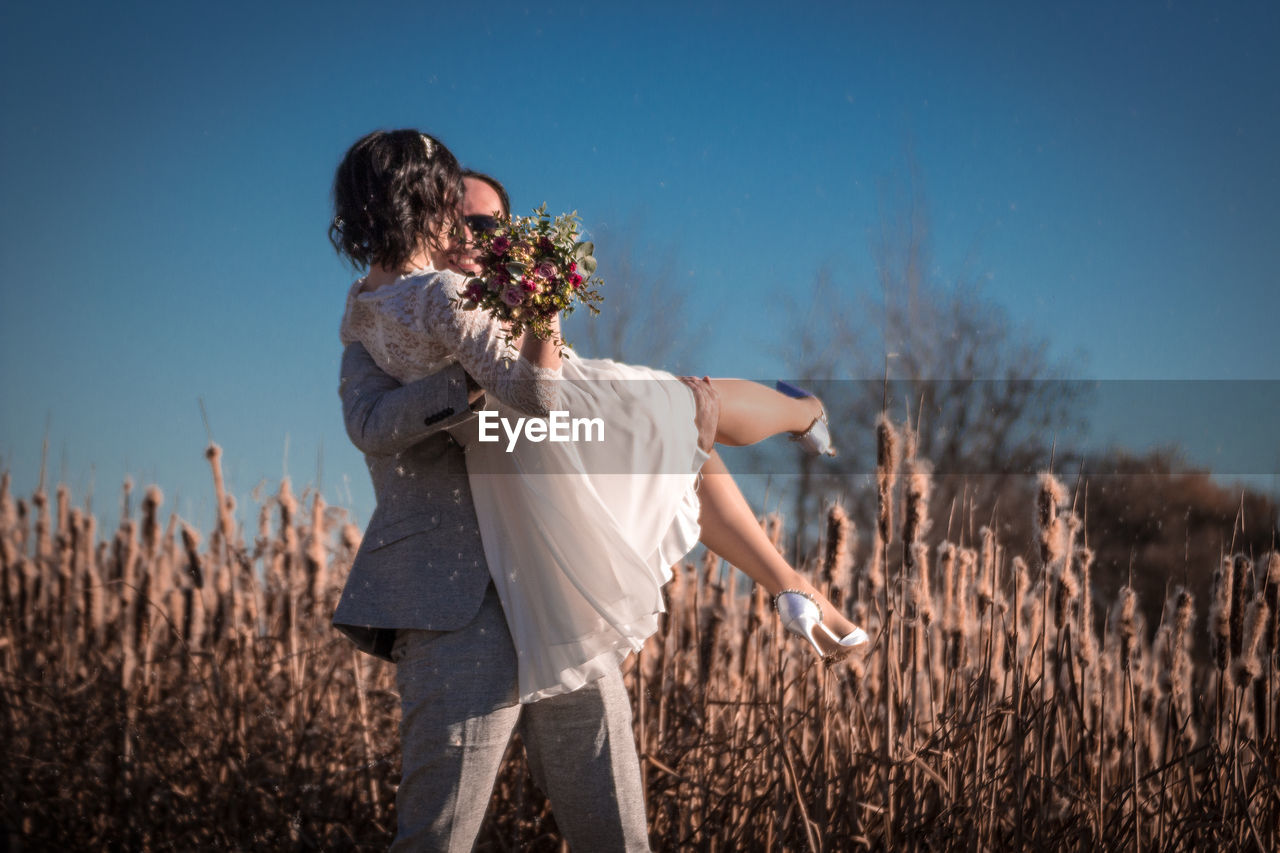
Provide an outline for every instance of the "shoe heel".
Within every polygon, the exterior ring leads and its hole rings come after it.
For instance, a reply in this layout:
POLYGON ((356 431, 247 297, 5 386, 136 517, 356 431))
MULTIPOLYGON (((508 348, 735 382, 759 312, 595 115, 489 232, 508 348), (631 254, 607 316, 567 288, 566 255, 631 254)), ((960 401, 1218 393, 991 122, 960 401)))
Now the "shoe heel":
POLYGON ((817 641, 814 635, 815 630, 820 628, 823 629, 826 627, 815 621, 806 621, 802 626, 804 630, 803 636, 810 644, 820 659, 826 656, 820 645, 817 641))

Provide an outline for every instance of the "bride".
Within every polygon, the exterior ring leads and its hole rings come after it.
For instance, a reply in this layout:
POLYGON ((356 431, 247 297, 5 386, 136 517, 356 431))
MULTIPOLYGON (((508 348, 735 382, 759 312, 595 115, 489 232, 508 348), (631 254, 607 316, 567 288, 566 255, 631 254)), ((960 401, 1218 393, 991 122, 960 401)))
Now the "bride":
MULTIPOLYGON (((521 703, 577 689, 635 650, 655 631, 670 568, 700 540, 769 591, 787 630, 806 638, 820 656, 866 641, 866 635, 843 616, 775 551, 718 455, 699 449, 694 418, 694 389, 670 374, 644 367, 562 354, 559 345, 526 334, 512 359, 503 326, 486 312, 462 310, 459 297, 467 278, 454 270, 474 269, 464 236, 469 225, 481 229, 509 214, 500 185, 485 176, 464 179, 455 158, 438 140, 414 130, 372 133, 352 145, 336 172, 331 240, 340 254, 368 273, 351 286, 341 326, 342 343, 362 342, 379 367, 403 383, 418 379, 457 361, 486 393, 484 407, 510 423, 562 413, 603 423, 601 441, 478 441, 473 419, 466 445, 467 469, 487 563, 517 652, 521 703)), ((813 452, 833 454, 820 401, 786 385, 789 395, 744 380, 710 380, 722 402, 716 442, 739 445, 788 431, 813 452)))

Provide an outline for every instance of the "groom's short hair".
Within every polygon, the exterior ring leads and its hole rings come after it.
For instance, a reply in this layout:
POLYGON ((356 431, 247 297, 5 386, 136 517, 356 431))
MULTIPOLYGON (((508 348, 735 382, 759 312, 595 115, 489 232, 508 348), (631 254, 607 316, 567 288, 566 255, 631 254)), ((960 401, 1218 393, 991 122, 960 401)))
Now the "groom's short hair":
POLYGON ((501 204, 503 213, 505 217, 510 218, 511 212, 509 196, 503 185, 495 178, 485 173, 470 169, 464 169, 462 172, 462 178, 471 178, 482 181, 490 186, 498 194, 501 204))

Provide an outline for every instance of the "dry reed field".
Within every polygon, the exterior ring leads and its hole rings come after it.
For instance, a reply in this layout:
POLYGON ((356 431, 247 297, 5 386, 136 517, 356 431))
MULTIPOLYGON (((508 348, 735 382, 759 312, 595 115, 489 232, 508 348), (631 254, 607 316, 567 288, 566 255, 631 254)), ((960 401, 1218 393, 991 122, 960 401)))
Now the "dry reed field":
MULTIPOLYGON (((1107 602, 1094 593, 1085 516, 1075 494, 1046 472, 1037 483, 1035 543, 1001 543, 988 526, 949 542, 930 535, 930 464, 914 455, 912 435, 882 418, 878 428, 877 512, 865 521, 868 554, 856 560, 854 520, 832 505, 822 541, 805 568, 873 636, 869 652, 822 664, 798 640, 783 633, 764 596, 712 558, 678 567, 663 628, 627 666, 655 850, 1059 849, 1064 850, 1276 850, 1280 844, 1280 674, 1277 670, 1280 554, 1226 554, 1216 569, 1211 602, 1175 587, 1156 626, 1145 625, 1131 586, 1107 602)), ((126 483, 120 522, 109 530, 60 488, 19 500, 0 485, 0 726, 6 759, 0 765, 0 819, 14 849, 381 849, 394 833, 398 703, 390 667, 356 652, 328 623, 360 532, 313 492, 295 496, 287 481, 261 506, 256 531, 243 530, 222 484, 219 448, 208 449, 220 513, 206 537, 164 512, 161 491, 151 486, 139 498, 126 483)), ((487 850, 557 850, 561 845, 547 801, 532 787, 517 745, 512 745, 480 843, 487 850)), ((763 520, 775 544, 783 542, 784 522, 775 516, 763 520)))

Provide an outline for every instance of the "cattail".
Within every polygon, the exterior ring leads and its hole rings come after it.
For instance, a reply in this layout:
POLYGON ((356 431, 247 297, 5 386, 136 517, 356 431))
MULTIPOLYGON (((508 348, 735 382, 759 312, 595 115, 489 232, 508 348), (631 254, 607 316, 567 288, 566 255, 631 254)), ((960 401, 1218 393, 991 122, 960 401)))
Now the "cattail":
POLYGON ((298 544, 297 532, 293 523, 297 510, 297 501, 292 492, 289 477, 282 478, 276 501, 280 514, 279 528, 280 550, 282 558, 281 575, 285 589, 290 591, 290 595, 286 597, 286 601, 292 601, 292 592, 295 581, 292 570, 296 556, 298 544))
POLYGON ((319 607, 322 603, 327 577, 326 530, 324 518, 325 503, 318 489, 313 495, 311 521, 304 554, 309 584, 309 595, 314 607, 319 607))
MULTIPOLYGON (((1030 585, 1029 571, 1026 561, 1020 556, 1015 556, 1012 561, 1012 567, 1014 594, 1010 606, 1016 608, 1025 607, 1030 585)), ((1018 650, 1010 646, 1007 652, 1010 656, 1014 655, 1018 650)), ((1021 618, 1022 613, 1016 610, 1013 615, 1014 620, 1021 618)), ((1013 669, 1013 660, 1006 661, 1006 667, 1013 669)))
POLYGON ((1280 552, 1272 551, 1263 557, 1262 563, 1266 567, 1265 574, 1265 583, 1266 599, 1271 617, 1268 646, 1273 659, 1280 655, 1280 552))
POLYGON ((126 476, 122 484, 121 507, 121 521, 122 523, 132 516, 132 509, 131 498, 134 487, 134 482, 131 476, 126 476))
MULTIPOLYGON (((723 598, 723 585, 713 582, 707 589, 709 593, 703 601, 700 610, 700 627, 697 635, 699 639, 698 656, 700 679, 704 684, 710 680, 722 624, 725 620, 726 610, 723 598)), ((704 577, 709 576, 711 572, 705 572, 704 577)), ((708 550, 706 554, 713 553, 708 550)))
POLYGON ((230 546, 234 524, 233 517, 229 511, 225 498, 226 494, 221 464, 222 448, 211 441, 205 452, 206 457, 210 463, 214 482, 216 503, 218 514, 218 524, 216 532, 220 535, 221 541, 230 546))
POLYGON ((1176 696, 1182 697, 1189 696, 1192 665, 1189 652, 1189 646, 1194 618, 1194 599, 1191 593, 1184 588, 1178 587, 1175 597, 1174 624, 1171 638, 1172 654, 1172 661, 1170 677, 1170 692, 1176 696))
POLYGON ((341 539, 344 549, 352 556, 357 552, 361 543, 363 535, 359 527, 352 523, 346 523, 342 526, 341 533, 341 539))
MULTIPOLYGON (((1094 693, 1090 697, 1091 704, 1103 717, 1104 723, 1109 723, 1111 719, 1110 708, 1103 709, 1103 694, 1115 695, 1114 676, 1117 668, 1114 654, 1115 644, 1114 639, 1110 631, 1104 631, 1098 658, 1097 676, 1094 693)), ((1118 703, 1111 703, 1112 707, 1118 703)))
POLYGON ((1267 604, 1259 594, 1253 598, 1247 606, 1244 618, 1242 651, 1235 663, 1233 670, 1236 686, 1242 688, 1246 687, 1261 675, 1261 663, 1259 655, 1259 645, 1267 623, 1268 613, 1267 604))
POLYGON ((903 536, 904 550, 908 569, 912 567, 913 554, 912 546, 928 531, 930 523, 928 512, 932 481, 931 476, 931 466, 927 460, 912 459, 908 466, 908 473, 906 482, 903 536))
POLYGON ((1213 576, 1212 593, 1212 601, 1210 609, 1211 648, 1218 669, 1223 672, 1228 666, 1231 659, 1231 621, 1233 574, 1231 558, 1224 556, 1213 576))
POLYGON ((698 593, 698 600, 705 605, 713 596, 712 589, 716 582, 721 558, 709 549, 704 549, 701 556, 700 569, 697 574, 699 582, 698 593))
POLYGON ((898 456, 900 464, 907 464, 915 460, 917 456, 919 440, 918 429, 910 424, 909 412, 907 421, 904 425, 900 435, 901 441, 898 456))
POLYGON ((147 560, 153 560, 158 552, 161 535, 160 526, 158 520, 158 512, 163 503, 163 494, 159 487, 151 485, 146 490, 142 504, 143 519, 142 526, 143 549, 147 560))
POLYGON ((1060 566, 1057 574, 1055 590, 1055 622, 1059 630, 1065 627, 1068 622, 1068 612, 1072 604, 1076 603, 1080 590, 1079 584, 1070 560, 1064 560, 1060 566))
POLYGON ((271 501, 264 501, 259 508, 257 535, 255 545, 255 555, 259 556, 266 552, 271 540, 270 529, 270 522, 272 506, 271 501))
POLYGON ((36 557, 38 563, 43 563, 49 560, 52 553, 51 523, 48 497, 42 486, 32 496, 32 502, 36 510, 36 557))
POLYGON ((15 513, 17 518, 14 539, 14 544, 17 555, 15 559, 27 553, 29 536, 30 509, 25 499, 17 499, 15 513))
POLYGON ((184 591, 186 599, 186 612, 190 615, 185 623, 187 643, 191 649, 201 649, 205 638, 209 631, 209 616, 206 609, 202 590, 198 588, 189 588, 184 591))
POLYGON ((966 637, 975 633, 976 629, 969 606, 971 592, 973 585, 975 567, 977 563, 977 554, 973 549, 965 547, 959 550, 959 568, 957 573, 956 606, 956 620, 958 628, 966 637))
POLYGON ((60 538, 66 538, 69 532, 70 521, 69 516, 70 492, 65 483, 59 483, 55 491, 55 497, 57 512, 57 531, 60 538))
POLYGON ((1072 559, 1075 554, 1075 540, 1082 526, 1080 518, 1072 512, 1066 519, 1063 554, 1058 577, 1058 583, 1055 593, 1055 621, 1060 631, 1067 623, 1068 611, 1071 606, 1077 605, 1080 588, 1072 564, 1072 559))
POLYGON ((234 495, 228 493, 224 497, 223 504, 224 526, 227 530, 226 539, 228 546, 236 548, 241 548, 243 544, 243 536, 234 521, 237 507, 237 501, 234 495))
MULTIPOLYGON (((1045 597, 1046 579, 1042 577, 1036 580, 1024 602, 1022 618, 1025 629, 1020 632, 1021 652, 1027 652, 1040 640, 1044 624, 1045 597)), ((1036 654, 1032 662, 1034 671, 1040 671, 1041 656, 1036 654)))
POLYGON ((1244 641, 1244 624, 1246 603, 1253 593, 1252 584, 1252 560, 1242 554, 1237 554, 1232 565, 1232 592, 1230 618, 1230 638, 1233 657, 1239 657, 1242 653, 1244 641))
POLYGON ((86 642, 100 643, 105 621, 101 585, 102 581, 98 568, 98 561, 93 551, 96 534, 96 518, 91 514, 86 514, 82 540, 84 551, 83 565, 84 565, 82 596, 83 601, 85 628, 83 632, 86 642))
POLYGON ((1119 590, 1119 597, 1112 612, 1112 629, 1119 639, 1120 662, 1123 668, 1129 670, 1135 650, 1135 639, 1137 634, 1136 621, 1136 594, 1132 587, 1126 585, 1119 590))
POLYGON ((1066 492, 1060 481, 1049 472, 1042 472, 1039 476, 1036 506, 1037 535, 1039 539, 1041 562, 1046 578, 1050 567, 1065 557, 1068 528, 1064 521, 1057 513, 1058 507, 1065 502, 1066 492))
POLYGON ((200 535, 188 525, 183 522, 181 534, 187 557, 187 571, 191 577, 195 589, 203 589, 204 583, 203 558, 199 551, 200 535))
POLYGON ((979 530, 979 539, 980 543, 976 583, 976 593, 980 614, 985 614, 989 606, 993 603, 995 594, 994 586, 995 580, 996 553, 995 534, 988 526, 984 525, 979 530))
POLYGON ((1036 509, 1037 513, 1037 527, 1041 530, 1047 529, 1057 514, 1057 508, 1066 502, 1066 490, 1059 480, 1051 473, 1046 471, 1039 473, 1036 509))
POLYGON ((681 563, 675 563, 671 568, 671 578, 663 588, 663 592, 666 599, 668 615, 671 613, 674 603, 682 600, 686 593, 684 587, 686 574, 681 563))
POLYGON ((837 502, 828 507, 826 538, 821 570, 822 580, 832 589, 832 603, 839 607, 844 593, 848 588, 852 562, 850 535, 852 524, 843 506, 837 502))
POLYGON ((920 619, 926 628, 932 623, 934 614, 932 593, 930 587, 927 544, 920 542, 915 542, 911 547, 914 555, 911 594, 911 603, 915 616, 920 619))
POLYGON ((6 471, 0 474, 0 606, 7 612, 11 606, 10 593, 10 579, 19 554, 18 544, 16 538, 19 523, 16 507, 10 493, 10 474, 6 471))
POLYGON ((1091 572, 1095 557, 1094 551, 1087 547, 1081 547, 1075 551, 1075 561, 1079 569, 1080 577, 1079 648, 1080 649, 1079 660, 1083 666, 1090 666, 1097 661, 1097 643, 1094 624, 1091 572))
POLYGON ((956 583, 955 572, 958 550, 955 545, 948 541, 944 541, 938 545, 937 549, 939 569, 942 583, 941 591, 943 614, 943 625, 948 631, 956 626, 956 607, 955 598, 956 583))
POLYGON ((867 580, 869 598, 874 599, 878 598, 885 585, 884 562, 884 541, 877 526, 873 536, 872 549, 866 567, 865 575, 867 580))
POLYGON ((898 436, 890 420, 885 414, 881 413, 876 421, 877 441, 877 466, 876 471, 878 518, 878 527, 881 539, 886 546, 891 542, 892 520, 892 492, 897 480, 899 443, 898 436))
POLYGON ((1266 572, 1265 574, 1267 587, 1274 590, 1280 586, 1280 552, 1272 551, 1264 555, 1263 562, 1266 567, 1266 572))
POLYGON ((748 632, 753 633, 761 626, 767 623, 770 606, 769 596, 763 588, 757 584, 753 589, 748 632))
POLYGON ((17 521, 17 515, 10 489, 11 481, 11 474, 7 470, 0 473, 0 532, 7 533, 15 528, 17 521))

